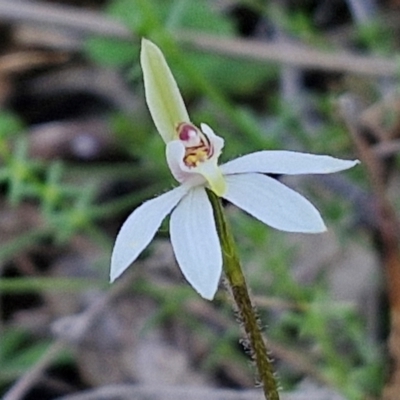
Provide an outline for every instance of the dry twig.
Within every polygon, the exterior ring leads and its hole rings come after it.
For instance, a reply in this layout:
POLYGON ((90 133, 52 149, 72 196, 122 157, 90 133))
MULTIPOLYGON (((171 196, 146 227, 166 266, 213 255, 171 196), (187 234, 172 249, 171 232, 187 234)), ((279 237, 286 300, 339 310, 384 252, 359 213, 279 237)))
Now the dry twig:
POLYGON ((15 2, 7 0, 0 0, 0 21, 5 22, 28 22, 39 26, 42 25, 71 29, 76 31, 107 36, 124 39, 131 39, 131 31, 119 22, 112 19, 97 12, 86 10, 83 13, 81 9, 61 5, 27 1, 21 1, 15 2))
POLYGON ((186 31, 181 33, 177 36, 179 40, 193 48, 210 52, 214 52, 228 56, 252 59, 256 61, 267 61, 296 66, 300 68, 337 72, 341 72, 370 75, 375 76, 394 76, 397 72, 397 62, 393 59, 354 55, 348 52, 328 50, 324 51, 304 46, 301 46, 289 43, 267 43, 263 41, 242 39, 220 38, 210 35, 202 34, 186 31))

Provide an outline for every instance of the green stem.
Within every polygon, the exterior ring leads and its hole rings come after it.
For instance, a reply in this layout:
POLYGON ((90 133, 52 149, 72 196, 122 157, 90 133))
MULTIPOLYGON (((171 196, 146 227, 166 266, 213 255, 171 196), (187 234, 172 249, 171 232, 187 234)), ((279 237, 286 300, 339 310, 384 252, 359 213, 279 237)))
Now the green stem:
POLYGON ((271 361, 269 358, 267 348, 261 332, 257 311, 252 303, 248 292, 245 278, 243 274, 233 237, 224 215, 222 205, 220 199, 212 192, 208 190, 208 195, 212 205, 222 249, 224 265, 224 271, 233 295, 237 308, 239 317, 243 325, 249 344, 250 350, 258 371, 259 379, 263 386, 264 393, 266 400, 279 400, 278 386, 275 377, 271 361))

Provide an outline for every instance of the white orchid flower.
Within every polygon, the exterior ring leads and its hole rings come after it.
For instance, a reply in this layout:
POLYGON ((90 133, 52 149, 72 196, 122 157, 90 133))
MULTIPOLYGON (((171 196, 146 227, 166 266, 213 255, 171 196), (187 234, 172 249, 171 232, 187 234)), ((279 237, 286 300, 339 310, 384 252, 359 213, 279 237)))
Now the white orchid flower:
POLYGON ((209 126, 201 123, 201 130, 192 124, 176 83, 161 51, 153 42, 142 39, 141 64, 143 69, 146 98, 149 109, 156 126, 166 145, 166 158, 172 174, 181 185, 174 189, 144 203, 133 211, 123 225, 117 237, 113 251, 111 265, 111 282, 120 276, 152 240, 165 217, 170 214, 170 237, 177 262, 187 280, 203 298, 212 299, 216 292, 222 269, 222 254, 212 208, 206 192, 207 188, 271 227, 290 232, 318 233, 327 230, 317 209, 301 195, 266 174, 319 174, 332 173, 353 167, 358 161, 341 160, 332 157, 287 151, 260 151, 243 156, 219 166, 218 161, 225 141, 215 134, 209 126))

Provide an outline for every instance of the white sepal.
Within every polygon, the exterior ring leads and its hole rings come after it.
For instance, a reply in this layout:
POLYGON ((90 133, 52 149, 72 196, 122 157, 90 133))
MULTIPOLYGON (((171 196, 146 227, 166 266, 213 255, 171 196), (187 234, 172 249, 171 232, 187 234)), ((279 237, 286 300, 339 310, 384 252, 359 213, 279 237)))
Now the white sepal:
POLYGON ((153 199, 144 202, 140 207, 136 208, 123 224, 117 236, 112 255, 111 260, 110 280, 112 282, 122 274, 152 240, 163 220, 171 211, 188 191, 188 186, 180 186, 153 199))
POLYGON ((339 159, 329 156, 287 151, 278 151, 262 151, 251 153, 235 159, 226 163, 220 167, 224 174, 247 173, 255 172, 277 174, 288 174, 292 175, 303 174, 323 174, 336 172, 350 168, 359 163, 359 161, 345 160, 339 159))
POLYGON ((231 175, 226 176, 227 187, 227 191, 223 197, 261 221, 274 228, 284 231, 293 232, 315 233, 324 232, 326 228, 318 211, 311 203, 298 193, 270 177, 255 173, 231 175))
POLYGON ((141 54, 141 63, 144 79, 146 101, 154 122, 158 131, 166 143, 177 138, 176 126, 180 123, 190 121, 185 105, 175 80, 160 49, 153 43, 146 39, 142 39, 141 54))
POLYGON ((187 280, 200 295, 205 298, 211 300, 214 296, 217 289, 222 269, 222 256, 212 208, 204 188, 202 187, 194 187, 182 200, 172 213, 170 221, 170 232, 171 240, 175 255, 183 274, 187 280))

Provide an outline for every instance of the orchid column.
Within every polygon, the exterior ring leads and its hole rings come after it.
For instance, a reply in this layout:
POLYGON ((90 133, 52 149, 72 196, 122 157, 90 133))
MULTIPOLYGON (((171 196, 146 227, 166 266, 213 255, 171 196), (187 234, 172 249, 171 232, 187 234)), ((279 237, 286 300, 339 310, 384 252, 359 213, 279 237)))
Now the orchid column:
POLYGON ((318 233, 326 229, 319 213, 313 205, 301 195, 265 174, 317 174, 337 172, 354 166, 358 161, 339 160, 332 157, 285 151, 260 151, 240 157, 220 166, 218 160, 224 145, 224 140, 215 134, 207 124, 200 124, 201 130, 191 122, 177 85, 161 51, 153 42, 142 39, 141 59, 147 104, 158 131, 166 144, 166 159, 171 172, 180 185, 174 189, 144 203, 133 212, 124 223, 117 237, 112 256, 110 277, 112 282, 121 275, 151 241, 166 216, 171 213, 170 222, 170 237, 177 262, 187 280, 202 297, 212 300, 217 290, 223 267, 249 342, 250 350, 256 364, 266 399, 279 400, 277 386, 254 308, 251 302, 232 236, 224 216, 220 198, 224 198, 266 224, 277 229, 290 232, 318 233))

